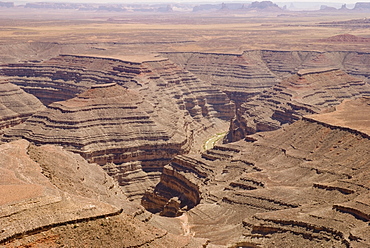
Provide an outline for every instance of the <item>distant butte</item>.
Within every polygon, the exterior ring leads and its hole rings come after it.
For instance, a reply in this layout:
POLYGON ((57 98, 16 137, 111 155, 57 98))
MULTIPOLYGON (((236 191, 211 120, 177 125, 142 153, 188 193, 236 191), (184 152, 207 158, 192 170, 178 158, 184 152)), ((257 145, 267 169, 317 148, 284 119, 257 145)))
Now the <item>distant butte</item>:
POLYGON ((327 42, 339 42, 356 43, 366 43, 370 42, 370 38, 366 38, 360 37, 354 35, 348 34, 340 34, 342 35, 338 35, 330 37, 329 38, 320 40, 320 41, 327 42))

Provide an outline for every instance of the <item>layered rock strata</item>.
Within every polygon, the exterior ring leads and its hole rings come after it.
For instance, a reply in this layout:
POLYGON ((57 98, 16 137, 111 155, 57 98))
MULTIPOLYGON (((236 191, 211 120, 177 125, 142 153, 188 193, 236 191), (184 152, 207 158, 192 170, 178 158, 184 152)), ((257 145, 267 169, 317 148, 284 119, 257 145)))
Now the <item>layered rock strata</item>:
POLYGON ((319 113, 325 111, 331 111, 333 106, 337 105, 346 99, 370 95, 370 85, 363 81, 349 75, 338 69, 323 69, 300 70, 297 74, 287 79, 268 90, 248 100, 239 107, 236 117, 231 124, 229 133, 227 137, 229 141, 235 141, 244 138, 246 135, 262 131, 269 131, 277 129, 286 124, 291 123, 301 118, 302 115, 308 114, 319 113))
POLYGON ((305 116, 303 119, 276 131, 255 134, 247 139, 228 144, 220 145, 198 156, 178 156, 167 166, 161 181, 153 191, 148 193, 143 199, 150 210, 171 216, 182 214, 186 217, 190 232, 196 237, 208 237, 214 245, 254 247, 325 247, 329 246, 340 247, 365 247, 370 246, 368 221, 369 217, 369 182, 367 172, 369 165, 369 131, 368 127, 370 106, 369 98, 343 102, 335 112, 325 114, 305 116), (189 202, 195 203, 190 210, 186 211, 189 202), (183 185, 183 189, 179 190, 178 185, 183 185), (163 192, 163 186, 168 188, 163 192))
POLYGON ((19 86, 27 92, 36 96, 46 105, 56 101, 62 101, 72 98, 77 94, 86 90, 92 85, 99 83, 105 84, 114 82, 127 87, 133 88, 139 86, 133 78, 142 71, 140 63, 126 62, 119 59, 89 56, 69 55, 62 55, 42 62, 31 62, 3 65, 1 71, 1 75, 9 77, 9 81, 19 86))
POLYGON ((204 239, 195 239, 190 236, 173 235, 164 230, 153 227, 134 218, 143 212, 141 208, 129 202, 116 182, 104 172, 100 165, 87 163, 81 156, 52 145, 35 146, 24 140, 17 140, 0 146, 0 170, 1 174, 0 183, 0 218, 1 222, 0 247, 59 247, 64 246, 81 247, 85 246, 94 247, 201 247, 209 242, 204 239))
POLYGON ((18 126, 5 134, 3 140, 8 141, 20 138, 24 138, 38 144, 58 144, 73 152, 77 152, 90 162, 94 162, 104 166, 108 173, 117 179, 130 197, 140 199, 146 188, 157 183, 162 169, 175 155, 189 152, 191 149, 200 150, 202 141, 197 139, 208 133, 227 129, 228 123, 234 114, 234 106, 230 101, 225 93, 211 87, 206 83, 198 79, 192 74, 182 69, 167 59, 156 59, 133 63, 137 67, 129 69, 128 63, 121 60, 76 56, 75 60, 67 56, 60 56, 60 60, 73 62, 83 60, 90 63, 91 67, 106 71, 114 65, 117 71, 128 78, 126 82, 135 82, 134 85, 127 84, 122 87, 120 82, 93 85, 91 89, 69 100, 51 103, 46 110, 36 114, 23 125, 18 126))
POLYGON ((37 98, 32 95, 25 92, 17 86, 8 82, 7 80, 0 79, 0 133, 4 129, 17 125, 23 122, 33 114, 39 110, 43 110, 44 106, 37 98))
POLYGON ((201 79, 209 82, 216 87, 227 93, 230 99, 234 100, 237 104, 243 101, 247 98, 253 95, 269 88, 279 82, 281 80, 273 74, 261 58, 261 51, 249 51, 240 55, 236 54, 197 53, 165 53, 162 55, 169 58, 194 74, 201 79))
POLYGON ((365 52, 347 51, 290 51, 268 50, 252 50, 237 54, 201 53, 178 52, 172 53, 164 53, 162 54, 201 78, 212 81, 215 85, 236 90, 238 87, 241 91, 254 92, 261 92, 258 88, 262 89, 270 87, 281 79, 296 73, 301 69, 332 67, 341 69, 353 76, 361 76, 369 80, 370 76, 370 72, 366 62, 370 57, 370 53, 365 52), (226 81, 232 82, 229 86, 226 81))
POLYGON ((61 149, 53 146, 31 147, 29 141, 20 140, 1 145, 0 168, 2 172, 1 183, 1 217, 2 229, 0 243, 31 231, 39 231, 46 228, 74 221, 98 218, 105 216, 116 215, 120 213, 126 198, 120 190, 117 184, 97 165, 90 165, 81 157, 72 153, 67 153, 61 149))
MULTIPOLYGON (((106 166, 107 172, 116 178, 122 185, 131 184, 130 180, 124 180, 126 176, 134 171, 139 171, 145 170, 156 178, 163 165, 167 163, 174 155, 188 151, 189 139, 185 130, 172 130, 165 126, 155 122, 155 118, 151 117, 150 113, 154 114, 154 107, 149 103, 144 101, 138 92, 126 89, 115 84, 96 85, 89 90, 70 100, 50 104, 47 109, 34 115, 24 123, 10 130, 4 135, 3 140, 7 141, 19 138, 24 138, 36 144, 58 144, 73 152, 78 153, 88 161, 97 163, 101 165, 112 164, 114 166, 106 166), (142 162, 135 165, 135 161, 142 162)), ((145 180, 150 182, 147 173, 142 172, 145 180)), ((179 128, 186 126, 180 117, 179 128)), ((173 124, 177 127, 177 123, 173 124)))

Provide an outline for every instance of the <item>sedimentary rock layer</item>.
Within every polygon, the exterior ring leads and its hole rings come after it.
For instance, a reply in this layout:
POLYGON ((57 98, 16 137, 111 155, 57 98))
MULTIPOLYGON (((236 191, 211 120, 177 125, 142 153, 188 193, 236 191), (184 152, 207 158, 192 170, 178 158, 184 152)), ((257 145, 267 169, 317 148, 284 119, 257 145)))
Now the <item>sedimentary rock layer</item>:
POLYGON ((261 94, 251 98, 240 106, 237 112, 236 118, 232 122, 228 136, 228 140, 235 141, 244 138, 246 135, 261 131, 268 131, 278 129, 284 124, 291 123, 301 118, 302 115, 308 114, 319 113, 325 111, 331 111, 333 106, 337 105, 346 99, 370 95, 370 85, 359 79, 349 75, 338 69, 313 69, 301 70, 295 75, 287 79, 261 94))
MULTIPOLYGON (((157 135, 157 130, 150 130, 155 124, 160 129, 166 129, 159 132, 157 137, 147 137, 152 141, 158 140, 158 150, 162 141, 172 139, 184 141, 184 137, 194 138, 208 128, 217 124, 217 120, 229 121, 233 116, 233 105, 225 94, 216 89, 210 88, 208 84, 201 81, 188 72, 180 68, 166 59, 136 63, 130 67, 131 63, 109 58, 99 58, 80 56, 62 56, 47 63, 67 63, 72 69, 74 64, 87 64, 92 68, 97 68, 107 74, 113 74, 109 70, 113 67, 127 78, 128 82, 135 82, 134 86, 124 85, 129 90, 125 93, 122 89, 118 90, 117 95, 111 96, 109 92, 100 92, 98 85, 87 93, 81 95, 75 99, 50 105, 49 110, 33 117, 33 123, 40 122, 50 130, 54 124, 46 123, 50 122, 55 124, 61 132, 68 132, 74 129, 79 129, 79 125, 85 127, 84 121, 78 121, 80 117, 92 122, 88 126, 92 126, 100 121, 117 122, 123 121, 132 123, 136 121, 142 124, 142 134, 136 130, 127 130, 131 136, 139 135, 138 141, 146 136, 157 135), (128 95, 127 92, 136 92, 132 95, 128 95), (51 117, 48 112, 55 112, 51 117), (122 94, 119 98, 118 95, 120 91, 122 94), (79 116, 78 110, 83 114, 79 116), (110 108, 110 104, 115 105, 110 108), (151 125, 146 123, 156 123, 151 125)), ((50 136, 49 141, 46 135, 36 135, 34 131, 29 133, 37 143, 58 143, 68 146, 68 144, 81 154, 86 154, 85 157, 94 156, 93 152, 97 150, 86 146, 96 146, 91 139, 99 140, 99 136, 92 138, 93 134, 59 135, 55 133, 54 137, 50 136), (87 140, 83 137, 76 140, 70 140, 74 136, 82 136, 91 136, 87 140)), ((128 161, 123 158, 101 160, 100 164, 114 161, 119 162, 128 161)), ((103 83, 96 78, 90 79, 92 83, 96 81, 103 83)), ((15 131, 6 136, 17 135, 15 131)), ((89 77, 89 72, 80 76, 89 77)), ((104 89, 106 85, 111 86, 110 84, 102 84, 104 89)), ((116 86, 107 91, 114 91, 116 86)), ((125 84, 118 81, 118 85, 125 84)), ((39 132, 44 132, 39 127, 39 132)), ((68 76, 68 73, 60 73, 68 76)), ((78 85, 77 81, 72 85, 78 85)), ((40 90, 44 92, 41 85, 40 90)))
POLYGON ((90 165, 79 156, 72 153, 67 153, 61 149, 53 146, 36 147, 30 148, 30 143, 24 140, 19 140, 10 143, 1 145, 0 168, 2 172, 1 183, 1 217, 2 229, 0 242, 3 242, 20 234, 77 220, 90 219, 119 214, 126 199, 115 182, 104 173, 98 165, 90 165))
POLYGON ((118 59, 71 55, 60 55, 60 56, 41 62, 33 62, 13 64, 9 64, 2 67, 1 74, 8 77, 11 82, 18 85, 27 92, 36 96, 46 105, 56 101, 66 100, 72 98, 77 94, 86 90, 92 85, 99 83, 111 83, 115 82, 124 86, 133 88, 137 85, 133 77, 141 72, 140 63, 123 63, 118 59))
POLYGON ((0 218, 1 222, 0 247, 57 247, 64 246, 81 247, 85 246, 92 247, 176 247, 177 245, 191 247, 200 247, 208 242, 203 239, 197 240, 190 236, 180 236, 171 234, 164 230, 154 227, 133 218, 143 212, 141 208, 129 202, 116 182, 104 172, 100 165, 87 163, 81 156, 52 145, 35 146, 24 140, 17 140, 0 146, 0 170, 1 174, 0 183, 0 218))
POLYGON ((29 117, 36 112, 44 108, 44 106, 37 98, 32 95, 25 92, 17 86, 8 82, 7 80, 0 79, 0 130, 14 126, 23 122, 29 117))
POLYGON ((253 50, 246 51, 241 54, 192 53, 183 53, 179 52, 173 53, 164 53, 164 55, 201 78, 212 81, 216 85, 227 87, 235 90, 239 87, 240 91, 255 92, 260 88, 262 89, 272 85, 283 78, 296 73, 301 69, 332 67, 341 69, 351 75, 358 76, 362 76, 369 81, 370 76, 370 72, 366 62, 369 61, 370 53, 350 51, 327 51, 323 52, 315 51, 288 51, 266 50, 253 50), (233 82, 228 86, 226 81, 233 82))
POLYGON ((280 79, 274 75, 261 58, 261 51, 250 51, 240 55, 236 54, 189 53, 164 53, 163 55, 182 66, 203 80, 209 82, 216 87, 227 93, 229 97, 237 103, 242 101, 248 97, 269 88, 280 81, 280 79))
POLYGON ((369 122, 369 98, 353 101, 348 101, 338 107, 338 111, 326 114, 308 116, 284 128, 272 132, 255 134, 247 139, 233 143, 216 146, 202 155, 176 157, 166 170, 157 187, 144 198, 149 209, 171 216, 178 214, 186 215, 191 232, 197 237, 208 237, 213 244, 253 247, 318 247, 322 246, 349 247, 365 247, 370 245, 368 223, 369 217, 369 182, 368 178, 369 156, 369 130, 361 128, 369 122), (186 212, 182 202, 199 202, 186 212), (183 185, 185 190, 178 191, 178 185, 183 185), (167 187, 166 192, 161 191, 163 186, 167 187))
MULTIPOLYGON (((3 140, 7 141, 19 138, 24 138, 38 144, 59 144, 71 151, 79 153, 90 162, 95 162, 104 166, 108 173, 117 179, 130 197, 140 198, 146 188, 157 183, 163 166, 178 154, 186 153, 192 149, 200 149, 202 141, 197 139, 208 133, 227 129, 229 120, 234 116, 234 105, 225 94, 205 83, 167 59, 146 60, 142 62, 127 62, 117 59, 81 56, 61 56, 48 62, 60 64, 64 66, 71 64, 71 68, 79 64, 86 64, 90 68, 116 78, 118 82, 104 84, 97 78, 90 78, 90 71, 84 68, 82 78, 89 78, 90 82, 99 81, 91 89, 69 100, 51 103, 46 110, 36 114, 23 125, 18 126, 5 134, 3 140), (126 81, 119 81, 112 71, 120 72, 121 79, 125 77, 126 81)), ((44 91, 40 86, 40 93, 44 91)))

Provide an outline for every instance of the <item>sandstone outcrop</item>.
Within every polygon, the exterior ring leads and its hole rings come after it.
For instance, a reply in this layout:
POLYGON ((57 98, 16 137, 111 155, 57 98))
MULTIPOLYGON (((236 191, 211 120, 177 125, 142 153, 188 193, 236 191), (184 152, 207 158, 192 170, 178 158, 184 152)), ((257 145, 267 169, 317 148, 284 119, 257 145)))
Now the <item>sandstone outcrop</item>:
POLYGON ((325 247, 329 246, 340 247, 365 247, 370 246, 368 221, 369 217, 369 184, 367 172, 370 160, 368 149, 370 143, 368 126, 370 106, 369 97, 352 101, 346 101, 337 107, 337 111, 318 115, 309 115, 294 123, 276 131, 255 134, 247 139, 233 143, 216 146, 202 155, 193 155, 177 156, 166 168, 157 187, 143 198, 150 210, 171 216, 175 213, 185 215, 188 221, 189 232, 198 237, 206 237, 215 245, 255 247, 325 247), (194 203, 189 210, 185 205, 190 206, 189 202, 194 203), (165 192, 160 190, 167 186, 165 192), (167 212, 169 205, 173 207, 167 212), (180 191, 178 185, 183 187, 180 191))
POLYGON ((139 85, 132 78, 141 72, 140 63, 126 63, 118 59, 94 57, 90 56, 64 55, 59 56, 42 62, 34 62, 11 64, 2 67, 1 74, 8 77, 9 81, 19 86, 26 91, 34 95, 38 98, 46 105, 56 101, 66 100, 72 98, 77 94, 86 90, 92 85, 110 83, 114 82, 124 86, 132 88, 139 85))
MULTIPOLYGON (((78 153, 90 162, 94 162, 104 166, 109 175, 117 179, 129 197, 138 200, 148 187, 156 184, 164 165, 168 163, 176 155, 186 153, 193 149, 198 151, 201 147, 203 137, 211 132, 226 130, 229 122, 234 114, 234 106, 230 101, 225 93, 211 87, 188 72, 175 65, 167 59, 146 60, 142 62, 126 62, 118 59, 77 56, 61 56, 47 63, 59 63, 64 66, 71 65, 71 69, 81 63, 85 63, 92 71, 82 68, 81 72, 87 71, 79 76, 86 79, 81 81, 82 88, 94 82, 99 82, 88 90, 69 100, 49 104, 46 110, 33 115, 26 123, 18 126, 4 134, 3 140, 8 141, 20 138, 26 139, 36 144, 56 144, 64 146, 68 150, 78 153), (108 75, 105 81, 99 81, 103 76, 95 77, 97 72, 108 75)), ((76 94, 79 90, 76 81, 76 75, 67 71, 63 80, 70 81, 76 94)), ((40 96, 46 91, 40 86, 40 96)), ((47 76, 53 79, 53 73, 47 76)))
POLYGON ((164 53, 163 55, 169 58, 173 61, 182 66, 187 70, 193 73, 202 80, 209 82, 216 87, 227 93, 230 99, 234 101, 237 105, 244 101, 245 99, 271 87, 281 80, 275 76, 262 60, 260 51, 249 51, 240 55, 236 54, 199 53, 164 53))
POLYGON ((63 246, 82 247, 159 247, 200 247, 208 243, 207 239, 195 239, 190 236, 173 235, 164 230, 153 227, 134 218, 143 212, 141 208, 129 202, 118 185, 99 165, 86 162, 81 156, 52 145, 35 146, 23 139, 0 145, 0 169, 1 173, 0 184, 0 217, 1 223, 0 246, 8 248, 15 247, 59 247, 63 246))
POLYGON ((317 51, 288 51, 266 50, 253 50, 246 51, 241 54, 196 53, 163 53, 164 55, 204 80, 216 85, 227 92, 261 92, 285 78, 297 73, 300 69, 327 68, 338 68, 351 75, 363 78, 368 82, 370 81, 370 72, 367 66, 370 57, 370 53, 365 52, 347 51, 327 51, 323 52, 317 51), (226 84, 230 81, 230 85, 226 84))
POLYGON ((1 217, 2 229, 0 243, 20 235, 69 222, 86 220, 119 214, 122 210, 126 198, 120 190, 117 184, 96 164, 89 164, 81 157, 72 153, 68 153, 57 147, 51 146, 33 147, 28 141, 20 140, 1 145, 0 168, 2 172, 1 183, 1 217), (33 221, 28 221, 31 217, 33 221))
POLYGON ((278 5, 273 3, 272 1, 264 1, 258 2, 260 1, 253 1, 248 7, 249 9, 253 9, 269 11, 280 11, 282 10, 278 5))
POLYGON ((370 85, 363 81, 349 75, 338 69, 312 69, 308 70, 301 70, 295 75, 287 79, 261 94, 251 98, 239 107, 235 120, 231 123, 230 130, 227 137, 229 141, 235 141, 244 138, 246 135, 262 131, 269 131, 277 129, 286 124, 291 123, 301 118, 301 116, 307 114, 320 113, 324 111, 331 111, 332 107, 337 105, 345 99, 353 98, 361 96, 369 96, 370 92, 370 85))
POLYGON ((23 122, 33 114, 38 111, 43 109, 44 105, 34 96, 25 92, 17 86, 3 79, 0 79, 0 134, 5 129, 19 124, 23 122))

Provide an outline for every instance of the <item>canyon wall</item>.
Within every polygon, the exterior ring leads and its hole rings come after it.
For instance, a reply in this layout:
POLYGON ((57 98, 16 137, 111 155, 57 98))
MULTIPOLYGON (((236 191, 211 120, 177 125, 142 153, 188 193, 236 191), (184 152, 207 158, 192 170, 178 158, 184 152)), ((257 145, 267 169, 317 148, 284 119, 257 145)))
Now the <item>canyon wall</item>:
MULTIPOLYGON (((58 64, 58 68, 67 68, 65 73, 37 74, 39 80, 45 77, 63 79, 73 87, 75 95, 82 89, 95 82, 89 89, 68 100, 50 103, 46 110, 38 112, 23 124, 13 128, 4 134, 3 141, 10 141, 15 139, 24 138, 36 144, 58 144, 70 151, 78 153, 88 161, 102 165, 110 175, 117 179, 129 197, 133 199, 140 199, 146 188, 157 183, 163 167, 176 155, 201 149, 203 136, 214 132, 226 130, 230 119, 234 116, 234 106, 225 93, 211 87, 205 82, 198 79, 192 74, 182 69, 167 59, 160 58, 138 62, 127 62, 117 59, 83 56, 63 55, 42 64, 58 64), (75 69, 80 63, 83 67, 78 71, 80 82, 76 78, 75 69)), ((45 84, 30 85, 40 90, 40 94, 35 94, 43 98, 45 84)), ((41 66, 34 69, 39 73, 45 73, 41 66)), ((21 78, 27 86, 28 81, 21 78)), ((58 91, 50 85, 52 91, 58 91)))
POLYGON ((369 68, 370 53, 351 51, 290 51, 268 50, 251 50, 238 54, 201 53, 193 52, 189 52, 163 53, 163 55, 192 72, 199 77, 210 81, 214 84, 237 89, 238 84, 241 91, 253 91, 254 87, 267 88, 282 79, 296 73, 301 69, 319 68, 328 67, 341 69, 351 75, 363 78, 369 81, 370 77, 370 66, 369 68), (227 82, 231 82, 229 87, 227 82))
POLYGON ((300 119, 302 115, 332 111, 333 107, 339 104, 346 99, 370 95, 370 84, 347 74, 339 69, 328 69, 324 68, 320 69, 313 69, 301 70, 296 74, 284 80, 280 83, 260 94, 249 99, 240 106, 234 119, 231 124, 227 139, 230 141, 236 141, 243 138, 247 135, 255 132, 276 130, 282 126, 293 122, 300 119))
POLYGON ((162 54, 203 80, 208 81, 212 84, 228 94, 229 98, 233 100, 238 107, 249 98, 270 88, 278 83, 282 80, 295 74, 302 69, 339 68, 350 75, 358 77, 366 82, 370 82, 370 69, 369 65, 370 57, 370 53, 349 51, 289 51, 267 50, 251 50, 238 54, 203 53, 193 52, 175 52, 162 54))
POLYGON ((0 247, 59 247, 63 246, 82 247, 86 246, 91 247, 176 247, 177 245, 191 247, 200 247, 206 244, 208 240, 171 234, 164 230, 156 228, 137 219, 144 214, 142 208, 130 202, 121 190, 116 181, 106 174, 99 165, 87 162, 81 156, 52 145, 35 146, 24 140, 19 140, 0 145, 0 170, 1 174, 0 183, 1 187, 0 210, 1 229, 0 236, 0 247))
POLYGON ((370 243, 368 238, 369 200, 369 183, 367 173, 370 160, 368 150, 369 144, 369 98, 361 98, 354 101, 346 101, 339 106, 335 112, 317 115, 306 116, 301 120, 276 131, 255 134, 242 141, 216 146, 200 155, 177 156, 164 172, 160 183, 143 198, 148 209, 168 216, 185 215, 191 232, 196 237, 206 237, 211 240, 211 244, 256 247, 318 247, 322 246, 347 247, 367 247, 370 243), (184 188, 179 191, 179 185, 184 188))
POLYGON ((202 53, 164 53, 162 54, 191 72, 201 79, 210 83, 224 92, 228 94, 229 98, 234 101, 237 105, 241 104, 247 98, 263 91, 278 83, 281 80, 269 69, 261 58, 261 51, 250 51, 240 55, 236 54, 202 53))
POLYGON ((6 80, 0 78, 0 133, 2 133, 4 129, 12 127, 17 125, 23 122, 33 114, 43 109, 44 105, 34 96, 23 91, 22 89, 15 85, 10 83, 6 80))
POLYGON ((46 105, 56 101, 66 100, 72 98, 77 94, 87 90, 91 85, 109 83, 117 83, 124 86, 132 88, 139 85, 132 79, 135 75, 140 74, 142 69, 139 63, 122 63, 120 59, 94 57, 73 55, 60 55, 45 61, 10 64, 2 66, 0 75, 6 76, 9 81, 19 86, 27 92, 33 94, 38 98, 46 105))

